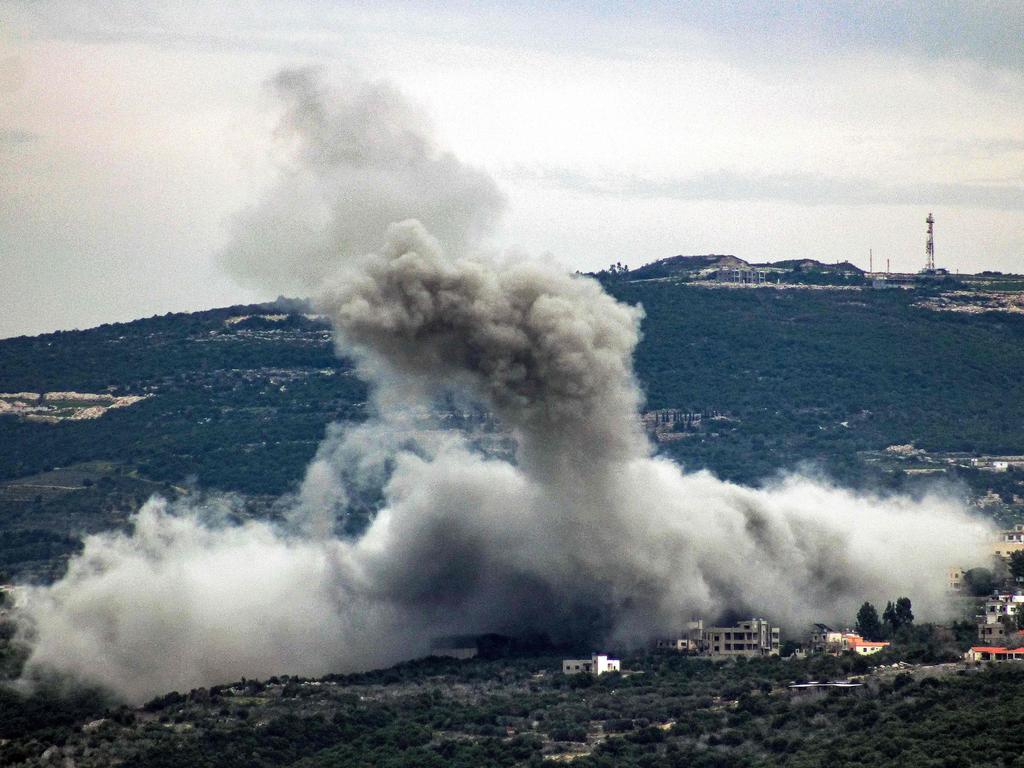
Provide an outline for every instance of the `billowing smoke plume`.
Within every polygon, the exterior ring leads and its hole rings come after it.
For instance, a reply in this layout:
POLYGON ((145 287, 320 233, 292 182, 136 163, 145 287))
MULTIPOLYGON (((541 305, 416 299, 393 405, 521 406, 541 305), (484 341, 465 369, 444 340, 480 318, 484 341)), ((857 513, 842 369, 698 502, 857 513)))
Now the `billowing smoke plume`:
POLYGON ((285 154, 277 180, 257 204, 240 214, 234 222, 232 241, 222 254, 222 262, 237 279, 248 285, 303 292, 314 288, 334 268, 339 253, 365 253, 376 250, 389 223, 415 217, 456 252, 490 232, 504 207, 504 199, 491 178, 436 147, 426 120, 387 83, 351 80, 345 90, 329 91, 312 69, 282 71, 267 84, 281 105, 282 114, 276 133, 285 154))
MULTIPOLYGON (((136 517, 134 533, 92 536, 62 581, 30 592, 27 625, 33 638, 32 667, 56 668, 109 685, 128 699, 240 677, 356 669, 427 653, 433 636, 474 632, 544 632, 557 639, 624 644, 676 629, 691 613, 713 618, 727 611, 763 614, 796 632, 812 621, 850 620, 861 601, 909 594, 920 617, 943 615, 946 567, 980 561, 990 531, 947 498, 867 497, 794 475, 762 490, 740 487, 652 456, 638 425, 639 394, 631 364, 642 312, 615 302, 595 283, 531 261, 497 265, 472 256, 475 226, 491 216, 496 195, 433 228, 456 242, 454 250, 442 246, 413 215, 410 199, 430 195, 436 166, 417 149, 409 188, 390 198, 388 183, 376 188, 387 216, 381 244, 360 255, 371 234, 359 217, 369 198, 328 200, 334 219, 321 251, 337 257, 317 262, 307 275, 318 280, 317 302, 335 326, 341 349, 353 356, 376 392, 381 413, 365 425, 331 430, 292 505, 290 527, 210 525, 196 507, 173 508, 155 499, 136 517), (519 446, 514 462, 480 454, 459 434, 417 430, 406 414, 452 392, 495 412, 519 446), (366 533, 353 541, 332 535, 334 520, 362 486, 379 487, 384 503, 366 533)), ((348 147, 353 114, 361 115, 357 137, 377 136, 376 118, 386 115, 381 153, 407 132, 393 116, 406 114, 389 94, 389 110, 352 111, 350 98, 334 112, 318 101, 308 75, 289 74, 278 82, 301 82, 305 114, 331 147, 348 147)), ((310 175, 331 175, 344 151, 310 153, 310 175)), ((301 253, 285 249, 279 269, 290 269, 301 253)), ((483 177, 472 175, 476 189, 493 189, 483 177)), ((383 154, 374 168, 401 164, 383 154)), ((418 210, 437 210, 435 199, 418 210)))

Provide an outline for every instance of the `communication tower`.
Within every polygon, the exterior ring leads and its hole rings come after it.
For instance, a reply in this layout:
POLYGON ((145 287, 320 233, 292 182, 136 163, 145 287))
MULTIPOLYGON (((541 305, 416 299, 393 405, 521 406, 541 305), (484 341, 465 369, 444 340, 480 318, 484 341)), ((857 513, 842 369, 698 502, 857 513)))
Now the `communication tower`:
POLYGON ((927 227, 926 256, 926 262, 925 273, 932 273, 935 271, 934 252, 934 243, 933 232, 934 218, 931 212, 926 219, 927 227))

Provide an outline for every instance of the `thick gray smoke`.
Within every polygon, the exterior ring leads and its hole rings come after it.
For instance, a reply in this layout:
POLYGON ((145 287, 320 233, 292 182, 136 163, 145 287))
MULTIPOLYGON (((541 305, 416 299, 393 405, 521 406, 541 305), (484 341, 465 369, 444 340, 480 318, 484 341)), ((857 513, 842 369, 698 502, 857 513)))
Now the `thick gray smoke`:
MULTIPOLYGON (((652 456, 637 421, 640 396, 631 367, 642 312, 615 302, 596 283, 532 261, 500 265, 472 257, 473 234, 464 222, 455 250, 444 249, 419 221, 402 219, 383 228, 382 244, 364 256, 335 231, 337 259, 317 265, 319 306, 333 321, 341 349, 353 356, 376 392, 381 414, 365 425, 330 432, 293 503, 292 524, 286 531, 261 523, 233 526, 207 524, 200 510, 152 500, 136 518, 134 533, 92 536, 62 581, 29 593, 26 624, 33 637, 32 668, 54 668, 106 684, 129 699, 247 676, 352 670, 428 653, 432 636, 475 632, 536 632, 593 643, 635 642, 676 629, 691 613, 713 618, 726 611, 763 614, 796 632, 812 621, 849 621, 861 602, 909 594, 920 617, 943 617, 947 566, 980 562, 991 532, 947 497, 909 498, 860 495, 795 475, 762 490, 740 487, 652 456), (482 404, 511 429, 519 449, 514 462, 481 455, 459 434, 423 430, 407 416, 449 391, 482 404), (338 539, 330 532, 355 486, 382 486, 384 505, 365 534, 355 540, 338 539)), ((337 128, 320 108, 321 132, 334 137, 337 128)), ((297 254, 281 254, 286 269, 297 254)))

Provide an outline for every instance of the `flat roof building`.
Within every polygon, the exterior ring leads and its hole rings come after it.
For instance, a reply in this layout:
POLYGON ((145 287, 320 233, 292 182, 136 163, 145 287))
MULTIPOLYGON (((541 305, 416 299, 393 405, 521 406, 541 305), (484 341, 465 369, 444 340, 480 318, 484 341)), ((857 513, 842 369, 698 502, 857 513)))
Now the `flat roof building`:
POLYGON ((610 658, 606 655, 594 653, 590 659, 567 659, 562 662, 562 674, 590 674, 598 676, 607 672, 620 672, 620 660, 610 658))

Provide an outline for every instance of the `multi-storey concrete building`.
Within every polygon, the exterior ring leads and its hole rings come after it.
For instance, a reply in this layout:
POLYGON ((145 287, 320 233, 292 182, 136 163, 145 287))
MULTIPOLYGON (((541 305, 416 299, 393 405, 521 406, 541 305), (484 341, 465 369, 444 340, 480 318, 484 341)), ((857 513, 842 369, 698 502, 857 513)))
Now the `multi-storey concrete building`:
POLYGON ((780 628, 771 626, 767 619, 753 618, 731 627, 710 627, 703 630, 704 651, 713 656, 763 656, 778 655, 780 647, 780 628))
POLYGON ((978 638, 990 644, 1004 640, 1009 636, 1015 633, 1017 621, 1017 612, 1024 607, 1024 594, 994 594, 983 604, 983 612, 977 616, 978 638))

